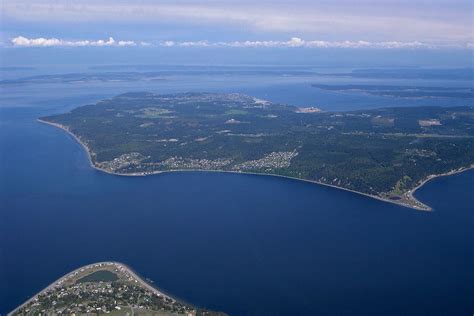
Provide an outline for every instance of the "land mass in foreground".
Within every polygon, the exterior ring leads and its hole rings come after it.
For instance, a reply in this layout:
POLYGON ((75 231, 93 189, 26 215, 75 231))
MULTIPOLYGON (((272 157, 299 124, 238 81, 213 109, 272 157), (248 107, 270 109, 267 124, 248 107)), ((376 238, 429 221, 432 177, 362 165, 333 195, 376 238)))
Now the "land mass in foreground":
POLYGON ((413 197, 413 191, 433 176, 449 174, 471 168, 474 163, 474 107, 407 107, 345 112, 323 112, 316 108, 277 104, 240 94, 191 93, 162 95, 143 92, 125 94, 90 105, 79 107, 68 113, 44 117, 39 120, 69 131, 88 151, 93 166, 106 172, 123 175, 146 175, 167 171, 200 170, 269 174, 300 179, 337 187, 416 209, 431 210, 413 197))
POLYGON ((117 315, 157 315, 166 316, 176 315, 225 316, 226 314, 197 308, 179 301, 160 291, 145 281, 124 264, 116 262, 102 262, 84 266, 69 273, 56 281, 8 314, 12 316, 17 315, 117 315))

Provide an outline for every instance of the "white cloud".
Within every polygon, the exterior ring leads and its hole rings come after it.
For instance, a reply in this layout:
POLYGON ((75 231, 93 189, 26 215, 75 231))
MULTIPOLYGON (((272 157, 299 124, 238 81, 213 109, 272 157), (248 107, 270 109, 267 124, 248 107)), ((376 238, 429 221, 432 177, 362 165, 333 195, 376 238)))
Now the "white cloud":
POLYGON ((45 47, 52 46, 57 46, 61 45, 61 41, 59 39, 53 38, 48 39, 44 38, 29 39, 22 36, 17 37, 12 39, 12 44, 16 46, 41 46, 45 47))
POLYGON ((136 46, 136 43, 133 41, 119 41, 118 44, 118 46, 136 46))
POLYGON ((416 41, 410 42, 388 41, 379 42, 359 41, 340 41, 304 40, 298 37, 293 37, 287 41, 234 41, 228 42, 188 41, 184 42, 168 41, 162 42, 158 45, 166 47, 222 47, 245 48, 332 48, 355 49, 361 49, 365 48, 370 49, 432 49, 455 48, 461 49, 463 48, 470 49, 474 48, 472 44, 448 44, 424 43, 416 41))
POLYGON ((296 37, 293 37, 287 42, 288 46, 293 47, 300 47, 305 45, 305 41, 300 38, 296 37))
POLYGON ((162 45, 167 47, 171 47, 175 45, 175 42, 173 41, 166 41, 162 43, 162 45))
POLYGON ((93 41, 87 40, 80 40, 72 41, 54 38, 28 38, 21 36, 11 39, 12 46, 23 47, 59 47, 63 46, 68 47, 73 47, 96 46, 100 47, 103 46, 136 46, 136 43, 133 41, 116 41, 111 37, 106 40, 97 40, 93 41))
POLYGON ((220 46, 216 44, 218 43, 213 44, 206 41, 188 41, 184 42, 180 42, 176 43, 178 46, 185 47, 203 47, 216 46, 220 46))
POLYGON ((107 46, 116 46, 120 47, 129 46, 159 46, 168 48, 173 47, 189 47, 240 48, 314 48, 325 49, 329 48, 352 49, 439 49, 447 48, 468 49, 474 49, 473 43, 459 44, 426 43, 415 41, 410 42, 390 41, 377 42, 363 41, 337 41, 307 40, 297 37, 293 37, 286 41, 277 41, 273 40, 267 41, 226 41, 212 42, 203 40, 199 41, 179 41, 169 40, 158 42, 155 45, 151 43, 142 41, 138 42, 130 40, 123 40, 117 41, 110 37, 106 40, 66 40, 55 38, 28 38, 21 36, 11 39, 11 44, 16 47, 77 47, 94 46, 98 47, 107 46))
POLYGON ((4 2, 2 9, 2 16, 7 21, 20 21, 28 23, 83 23, 95 22, 146 23, 186 26, 191 27, 204 25, 222 28, 228 26, 264 32, 277 32, 286 34, 297 33, 301 35, 335 40, 360 38, 364 36, 370 36, 367 40, 378 41, 388 38, 398 41, 443 41, 472 42, 472 5, 466 0, 461 0, 461 4, 451 2, 460 0, 431 1, 429 5, 420 0, 407 1, 397 0, 379 2, 371 0, 351 1, 309 1, 303 0, 281 1, 256 1, 252 0, 230 1, 200 1, 142 0, 137 2, 118 0, 114 1, 100 0, 74 0, 62 1, 40 0, 13 0, 4 2))
POLYGON ((448 46, 440 44, 437 45, 433 44, 423 43, 415 41, 416 42, 405 42, 391 41, 379 42, 357 41, 337 41, 333 42, 323 41, 309 41, 305 43, 305 47, 326 48, 365 48, 388 49, 416 49, 423 48, 427 49, 448 48, 462 48, 462 46, 454 46, 450 45, 448 46))

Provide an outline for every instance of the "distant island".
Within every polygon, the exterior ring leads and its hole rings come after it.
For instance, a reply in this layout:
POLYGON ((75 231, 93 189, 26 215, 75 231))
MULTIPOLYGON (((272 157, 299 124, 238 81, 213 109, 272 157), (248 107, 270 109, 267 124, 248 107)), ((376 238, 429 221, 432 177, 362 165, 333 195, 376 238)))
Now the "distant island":
POLYGON ((264 174, 294 178, 340 188, 419 210, 432 209, 413 197, 413 192, 428 180, 436 176, 458 172, 474 167, 474 107, 420 107, 386 108, 345 112, 325 112, 312 106, 300 107, 275 103, 240 94, 189 93, 162 95, 144 92, 123 94, 91 105, 81 106, 68 113, 39 118, 39 121, 67 130, 84 146, 94 167, 106 172, 121 175, 148 175, 168 171, 198 170, 264 174))
POLYGON ((458 88, 460 87, 437 87, 415 86, 379 85, 358 84, 338 85, 312 84, 312 87, 324 90, 337 92, 356 93, 398 98, 414 99, 429 98, 456 98, 470 100, 474 100, 474 89, 470 87, 458 88))
POLYGON ((225 316, 226 314, 197 308, 181 302, 163 293, 146 282, 124 264, 116 262, 101 262, 81 267, 69 273, 52 284, 8 314, 12 316, 17 315, 98 315, 170 315, 225 316))

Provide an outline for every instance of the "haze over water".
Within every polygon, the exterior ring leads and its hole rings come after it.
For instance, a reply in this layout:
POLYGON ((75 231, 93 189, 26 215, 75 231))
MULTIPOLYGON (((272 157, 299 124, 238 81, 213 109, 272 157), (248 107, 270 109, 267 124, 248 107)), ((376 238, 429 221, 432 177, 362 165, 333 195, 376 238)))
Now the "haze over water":
POLYGON ((432 213, 420 212, 339 190, 293 180, 262 176, 191 172, 164 174, 146 177, 121 177, 102 173, 91 168, 82 147, 63 131, 35 122, 38 116, 67 111, 75 107, 128 91, 176 92, 207 91, 241 92, 278 102, 316 106, 329 110, 343 110, 396 105, 444 105, 438 100, 406 100, 325 92, 309 87, 318 78, 293 78, 235 77, 228 79, 212 78, 179 78, 171 82, 147 84, 126 82, 118 83, 52 84, 2 87, 0 110, 0 312, 4 314, 62 275, 79 266, 97 261, 112 260, 128 264, 140 274, 153 280, 159 288, 190 303, 235 315, 312 314, 459 315, 472 313, 474 292, 474 175, 472 171, 432 181, 416 193, 417 197, 434 208, 432 213))

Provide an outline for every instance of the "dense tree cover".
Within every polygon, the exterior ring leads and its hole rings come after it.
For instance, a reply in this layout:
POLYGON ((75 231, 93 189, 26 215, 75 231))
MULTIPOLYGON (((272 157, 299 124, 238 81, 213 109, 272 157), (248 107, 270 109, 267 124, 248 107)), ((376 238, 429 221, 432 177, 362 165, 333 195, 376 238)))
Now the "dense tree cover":
POLYGON ((286 105, 271 103, 240 94, 221 94, 193 93, 166 95, 156 95, 149 93, 128 93, 91 105, 82 106, 68 113, 42 118, 47 121, 63 125, 82 140, 94 154, 93 159, 96 164, 109 161, 128 153, 140 153, 144 158, 138 163, 133 163, 114 171, 121 173, 146 172, 184 168, 161 163, 172 157, 200 160, 228 159, 232 162, 218 169, 234 171, 237 164, 260 159, 274 152, 297 152, 289 167, 277 169, 265 167, 252 169, 247 171, 277 174, 317 181, 375 195, 400 196, 431 174, 441 174, 458 168, 467 167, 474 163, 474 107, 419 107, 387 108, 347 112, 318 112, 286 105))

